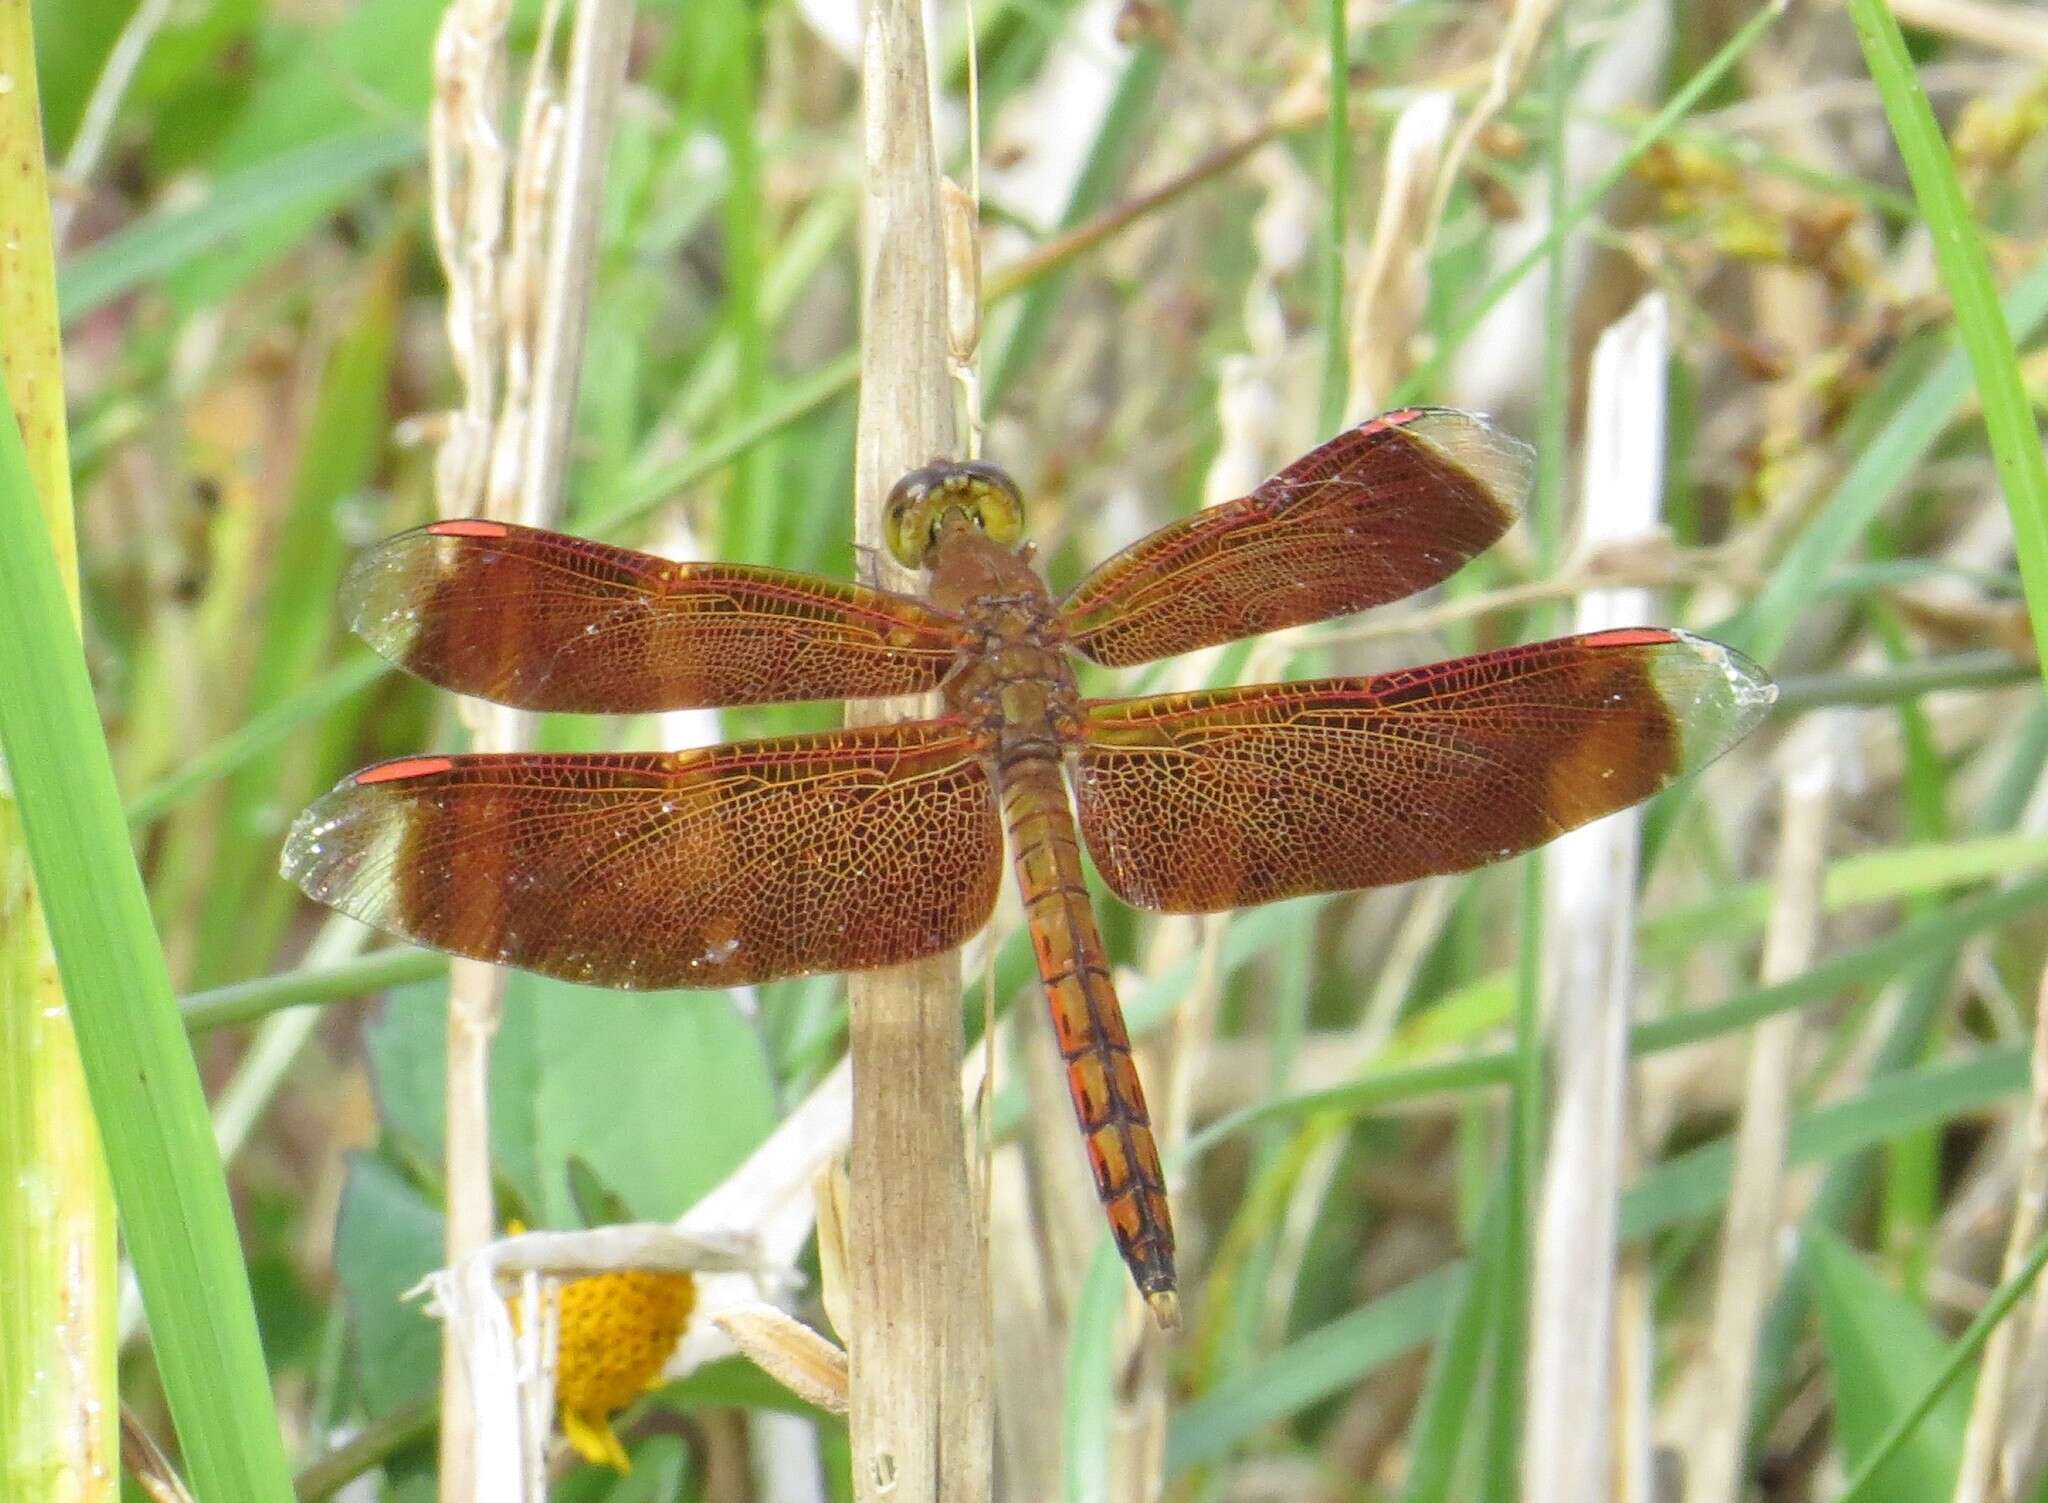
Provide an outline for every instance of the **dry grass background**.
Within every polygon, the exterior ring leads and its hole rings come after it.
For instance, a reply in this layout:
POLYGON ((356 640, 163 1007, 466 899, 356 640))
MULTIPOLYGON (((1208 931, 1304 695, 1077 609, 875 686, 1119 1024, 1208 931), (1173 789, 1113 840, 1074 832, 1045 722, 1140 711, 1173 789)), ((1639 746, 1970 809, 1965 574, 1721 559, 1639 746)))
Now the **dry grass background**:
MULTIPOLYGON (((966 1034, 995 1006, 994 1081, 965 1049, 966 1163, 933 1124, 925 1164, 986 1202, 987 1391, 949 1391, 988 1448, 931 1494, 1037 1499, 1828 1499, 1929 1390, 1950 1341, 2037 1247, 2048 1144, 2029 1077, 2048 892, 2048 733, 2007 514, 1932 252, 1849 20, 1833 5, 1617 0, 1353 2, 1337 48, 1323 0, 976 0, 979 161, 971 159, 967 7, 926 6, 938 166, 981 194, 979 346, 947 311, 940 225, 897 267, 862 260, 881 183, 907 170, 860 100, 908 51, 862 54, 853 0, 642 0, 637 6, 361 0, 34 6, 56 219, 87 649, 156 919, 210 1088, 280 1416, 310 1494, 466 1497, 426 1440, 440 1334, 402 1290, 510 1217, 544 1228, 683 1219, 662 1259, 716 1270, 672 1380, 620 1420, 637 1468, 626 1480, 554 1451, 557 1496, 806 1500, 886 1493, 842 1420, 767 1381, 729 1342, 774 1301, 851 1343, 856 1417, 867 1363, 904 1361, 863 1301, 930 1268, 885 1156, 856 1157, 853 1209, 810 1250, 815 1179, 856 1122, 843 1061, 887 1081, 890 1033, 827 979, 725 996, 630 999, 514 979, 485 1079, 444 965, 320 921, 273 874, 284 822, 343 769, 476 733, 445 699, 367 667, 334 618, 334 584, 356 547, 444 508, 562 504, 570 528, 686 554, 864 574, 853 505, 966 416, 1022 483, 1055 586, 1155 524, 1241 491, 1345 421, 1415 398, 1475 407, 1542 445, 1531 520, 1433 598, 1111 681, 1105 694, 1416 663, 1623 614, 1715 631, 1765 659, 1787 693, 1772 722, 1700 781, 1545 864, 1206 921, 1102 913, 1174 1163, 1190 1327, 1170 1345, 1148 1332, 1105 1248, 1013 907, 964 957, 966 1034), (972 364, 975 409, 905 416, 946 364, 972 364), (924 279, 918 315, 884 311, 892 270, 924 279), (442 1126, 450 1049, 472 1098, 442 1126), (539 36, 558 26, 544 89, 527 82, 539 36), (615 53, 576 30, 624 20, 615 53), (864 308, 867 410, 852 389, 864 308)), ((2033 4, 1897 3, 1988 247, 2039 406, 2048 293, 2048 12, 2033 4)), ((2037 1497, 2048 1424, 2048 1300, 2025 1303, 1858 1496, 2037 1497)), ((526 727, 552 748, 671 744, 830 723, 833 708, 526 727)), ((131 1309, 121 1393, 146 1427, 171 1438, 131 1309)), ((952 1045, 924 1053, 924 1098, 951 1093, 952 1045)), ((927 1107, 873 1109, 913 1140, 927 1107)))

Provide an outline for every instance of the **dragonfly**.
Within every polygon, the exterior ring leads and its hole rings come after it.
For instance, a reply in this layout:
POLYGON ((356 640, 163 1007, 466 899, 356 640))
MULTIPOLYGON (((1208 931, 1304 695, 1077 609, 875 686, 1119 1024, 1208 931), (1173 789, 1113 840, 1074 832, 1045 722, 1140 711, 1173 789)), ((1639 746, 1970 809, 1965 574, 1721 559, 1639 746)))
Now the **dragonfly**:
POLYGON ((714 988, 900 964, 957 947, 991 919, 1007 850, 1095 1185, 1129 1274, 1162 1327, 1179 1321, 1174 1231, 1160 1155, 1084 873, 1083 843, 1109 892, 1141 910, 1201 914, 1464 871, 1509 858, 1656 793, 1718 757, 1759 723, 1776 694, 1762 670, 1725 645, 1661 625, 1598 631, 1389 672, 1122 698, 1083 697, 1075 658, 1114 669, 1342 616, 1439 585, 1508 530, 1529 490, 1532 451, 1482 417, 1449 408, 1409 408, 1370 419, 1323 444, 1238 499, 1198 511, 1131 544, 1055 599, 1034 565, 1019 486, 993 463, 939 461, 903 476, 884 512, 888 551, 927 580, 922 598, 774 568, 666 559, 577 537, 481 519, 439 521, 384 541, 355 562, 343 587, 352 628, 391 662, 440 687, 530 711, 611 714, 936 694, 942 711, 927 718, 668 752, 413 754, 360 770, 304 810, 290 833, 281 866, 312 898, 414 943, 607 988, 714 988))

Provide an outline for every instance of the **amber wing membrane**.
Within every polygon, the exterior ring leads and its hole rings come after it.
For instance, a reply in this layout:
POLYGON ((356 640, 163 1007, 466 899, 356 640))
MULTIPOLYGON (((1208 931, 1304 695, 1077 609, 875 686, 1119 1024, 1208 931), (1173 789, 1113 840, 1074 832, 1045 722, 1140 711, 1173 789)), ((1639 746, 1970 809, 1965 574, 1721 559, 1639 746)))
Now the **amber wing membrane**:
POLYGON ((740 743, 679 754, 417 756, 371 767, 344 781, 300 815, 286 845, 282 870, 316 900, 423 945, 586 983, 622 988, 709 987, 897 963, 955 946, 987 921, 1001 876, 1002 834, 989 776, 964 727, 941 720, 740 743))
POLYGON ((1089 703, 1076 780, 1080 827, 1108 886, 1134 906, 1181 912, 1215 911, 1309 893, 1367 887, 1469 869, 1529 850, 1581 824, 1644 799, 1718 756, 1756 726, 1776 692, 1756 666, 1720 644, 1662 628, 1635 628, 1538 643, 1381 675, 1089 703))
POLYGON ((343 584, 344 608, 352 625, 379 653, 414 674, 455 691, 538 711, 627 712, 920 693, 936 687, 957 655, 957 620, 916 599, 802 574, 739 565, 680 563, 571 536, 483 520, 440 522, 393 537, 364 554, 343 584))
POLYGON ((1400 598, 1441 582, 1498 539, 1513 521, 1530 483, 1530 450, 1480 417, 1455 410, 1423 408, 1385 414, 1339 435, 1261 484, 1250 496, 1210 508, 1141 539, 1100 566, 1062 602, 1061 619, 1074 647, 1096 662, 1128 665, 1273 630, 1336 617, 1400 598))

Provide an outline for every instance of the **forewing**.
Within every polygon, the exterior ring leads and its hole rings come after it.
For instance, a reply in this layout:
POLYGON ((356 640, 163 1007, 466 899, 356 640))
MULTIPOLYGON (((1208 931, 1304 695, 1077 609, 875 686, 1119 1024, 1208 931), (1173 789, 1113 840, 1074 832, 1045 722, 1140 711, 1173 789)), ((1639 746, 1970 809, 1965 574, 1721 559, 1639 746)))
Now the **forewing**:
POLYGON ((384 657, 422 678, 462 693, 539 711, 630 712, 919 693, 935 688, 953 663, 957 642, 956 620, 913 598, 793 572, 737 565, 676 562, 563 534, 478 519, 434 523, 383 541, 357 561, 342 589, 351 626, 384 657))
POLYGON ((1076 648, 1100 664, 1128 665, 1273 630, 1340 616, 1400 598, 1441 582, 1500 537, 1512 523, 1530 484, 1531 451, 1478 416, 1449 409, 1421 408, 1383 414, 1339 435, 1266 481, 1249 496, 1210 508, 1143 538, 1096 569, 1061 605, 1062 620, 1076 648))
POLYGON ((998 885, 1003 841, 988 776, 963 727, 949 720, 747 742, 679 754, 427 756, 375 765, 344 781, 298 817, 285 848, 282 870, 316 900, 423 945, 588 983, 616 987, 727 986, 801 974, 894 964, 955 946, 987 921, 998 885))
POLYGON ((1309 893, 1369 887, 1469 869, 1524 852, 1586 822, 1644 799, 1711 761, 1755 727, 1776 695, 1759 669, 1727 648, 1681 632, 1643 627, 1556 640, 1380 675, 1089 703, 1076 782, 1080 823, 1092 855, 1111 889, 1134 906, 1181 912, 1215 911, 1309 893))

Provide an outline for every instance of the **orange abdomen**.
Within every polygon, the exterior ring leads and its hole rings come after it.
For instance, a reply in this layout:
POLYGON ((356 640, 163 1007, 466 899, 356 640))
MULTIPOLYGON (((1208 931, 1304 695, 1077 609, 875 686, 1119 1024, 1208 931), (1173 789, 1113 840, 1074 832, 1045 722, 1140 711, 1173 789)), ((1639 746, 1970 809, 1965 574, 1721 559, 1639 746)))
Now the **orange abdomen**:
POLYGON ((1049 758, 1026 757, 1003 769, 1002 796, 1013 861, 1040 974, 1095 1181, 1119 1249, 1139 1289, 1163 1326, 1178 1320, 1173 1233, 1162 1170, 1122 1014, 1083 881, 1075 827, 1059 765, 1049 758))

